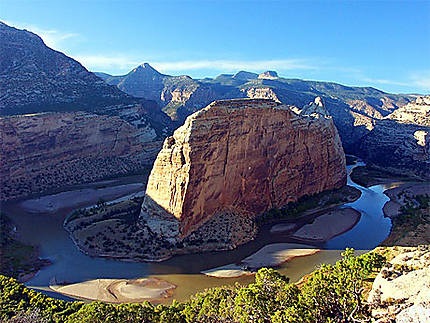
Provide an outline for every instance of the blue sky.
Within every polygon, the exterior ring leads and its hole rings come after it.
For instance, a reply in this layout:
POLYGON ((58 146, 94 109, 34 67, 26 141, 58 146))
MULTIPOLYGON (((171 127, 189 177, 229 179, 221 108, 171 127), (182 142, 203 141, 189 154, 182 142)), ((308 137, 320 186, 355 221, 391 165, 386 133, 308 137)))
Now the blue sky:
POLYGON ((174 75, 185 74, 195 77, 213 77, 221 73, 232 73, 241 70, 260 72, 267 70, 276 70, 283 77, 340 82, 347 85, 370 86, 395 93, 430 93, 430 1, 335 1, 238 1, 161 1, 75 1, 34 1, 0 0, 0 20, 19 28, 25 28, 39 34, 50 47, 59 50, 76 59, 91 71, 102 71, 112 74, 125 74, 140 63, 148 62, 161 72, 174 75))

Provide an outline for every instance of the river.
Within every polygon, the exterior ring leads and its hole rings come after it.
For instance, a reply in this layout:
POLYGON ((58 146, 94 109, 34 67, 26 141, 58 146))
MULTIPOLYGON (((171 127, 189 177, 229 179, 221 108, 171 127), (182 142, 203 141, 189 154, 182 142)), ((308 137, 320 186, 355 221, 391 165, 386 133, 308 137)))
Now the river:
MULTIPOLYGON (((73 210, 69 208, 61 208, 52 214, 42 212, 38 213, 32 213, 22 208, 20 201, 6 204, 2 207, 17 225, 20 240, 40 247, 40 257, 48 259, 53 263, 38 272, 26 285, 47 293, 51 296, 64 299, 68 298, 49 290, 49 283, 54 280, 73 283, 100 278, 123 278, 127 279, 143 277, 157 277, 168 281, 178 286, 172 298, 182 301, 186 299, 191 295, 207 288, 239 282, 245 284, 253 281, 253 276, 247 276, 236 278, 221 278, 209 277, 200 273, 200 271, 237 262, 257 251, 265 245, 276 242, 295 242, 290 239, 281 235, 270 234, 268 230, 263 230, 254 241, 241 246, 232 251, 210 252, 188 255, 176 256, 166 261, 158 263, 137 263, 90 257, 83 254, 77 249, 64 229, 63 224, 65 217, 73 210)), ((391 221, 383 215, 382 207, 389 199, 383 192, 397 183, 377 185, 366 188, 351 181, 349 174, 354 166, 365 165, 360 162, 353 166, 347 166, 348 174, 348 184, 357 188, 362 192, 361 198, 353 202, 340 207, 352 207, 361 212, 362 216, 357 224, 350 230, 317 247, 325 249, 318 253, 310 256, 296 258, 278 268, 281 273, 289 277, 292 282, 296 281, 323 263, 335 263, 340 257, 341 250, 347 247, 355 248, 360 253, 374 248, 388 236, 391 226, 391 221)), ((89 206, 84 203, 80 207, 89 206)), ((120 197, 116 196, 111 199, 120 197)))

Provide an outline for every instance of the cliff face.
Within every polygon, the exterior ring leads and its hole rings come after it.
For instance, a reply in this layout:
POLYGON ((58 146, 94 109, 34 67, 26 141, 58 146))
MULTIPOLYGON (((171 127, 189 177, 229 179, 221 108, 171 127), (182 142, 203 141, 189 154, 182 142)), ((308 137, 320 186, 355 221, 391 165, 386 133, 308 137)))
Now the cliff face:
POLYGON ((411 102, 388 115, 383 119, 374 121, 370 132, 364 136, 357 147, 358 153, 361 157, 377 166, 397 172, 401 171, 402 173, 420 177, 426 179, 430 179, 430 97, 419 97, 413 102, 411 102))
POLYGON ((217 101, 188 117, 183 125, 175 131, 173 136, 167 138, 155 162, 148 182, 146 194, 142 207, 141 218, 153 231, 166 238, 174 239, 179 236, 185 237, 215 215, 222 213, 229 213, 235 216, 254 216, 274 207, 280 207, 303 196, 340 187, 346 184, 345 158, 338 134, 331 119, 319 113, 321 106, 319 101, 314 104, 318 109, 307 109, 306 113, 298 114, 289 107, 271 100, 258 99, 246 100, 233 100, 217 101))
POLYGON ((0 200, 21 197, 29 194, 67 185, 98 180, 108 176, 122 175, 140 170, 151 165, 161 147, 162 143, 149 123, 144 123, 135 115, 136 111, 128 111, 129 115, 121 116, 130 119, 130 123, 118 117, 91 114, 82 112, 54 113, 0 118, 0 165, 1 191, 0 200))
POLYGON ((398 109, 388 116, 391 119, 396 120, 403 123, 408 123, 413 124, 430 127, 430 96, 423 96, 421 97, 416 97, 415 101, 411 102, 404 106, 398 109))

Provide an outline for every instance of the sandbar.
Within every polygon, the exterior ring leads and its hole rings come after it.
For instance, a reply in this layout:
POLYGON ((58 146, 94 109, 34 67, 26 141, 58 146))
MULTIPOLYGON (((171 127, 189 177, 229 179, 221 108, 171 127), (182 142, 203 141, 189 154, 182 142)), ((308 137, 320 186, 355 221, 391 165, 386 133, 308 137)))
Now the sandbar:
POLYGON ((144 185, 141 183, 135 183, 131 184, 127 184, 97 189, 89 188, 63 192, 52 195, 43 196, 39 198, 26 200, 20 203, 20 206, 29 212, 36 213, 56 213, 59 209, 70 208, 75 208, 81 205, 91 203, 95 204, 100 199, 111 199, 134 192, 144 190, 144 185))
POLYGON ((354 209, 349 207, 345 208, 335 209, 315 218, 313 222, 302 227, 292 235, 292 237, 304 241, 325 242, 336 236, 341 234, 349 230, 354 227, 361 217, 361 213, 354 209))
POLYGON ((238 264, 231 264, 204 271, 202 273, 208 276, 223 278, 230 278, 253 274, 258 269, 264 267, 275 267, 291 260, 296 257, 306 256, 314 254, 321 251, 312 246, 303 244, 285 243, 276 243, 267 245, 262 248, 255 253, 244 259, 238 264))
POLYGON ((49 287, 53 290, 65 295, 82 299, 92 300, 115 303, 139 302, 150 301, 160 301, 170 297, 176 286, 164 280, 156 278, 142 278, 133 280, 121 279, 97 279, 84 282, 66 285, 53 285, 49 287))

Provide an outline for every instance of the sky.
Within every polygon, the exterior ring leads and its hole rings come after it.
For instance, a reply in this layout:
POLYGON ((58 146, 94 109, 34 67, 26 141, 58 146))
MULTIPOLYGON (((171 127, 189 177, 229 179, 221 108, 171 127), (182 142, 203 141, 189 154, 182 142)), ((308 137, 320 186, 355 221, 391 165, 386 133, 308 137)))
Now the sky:
POLYGON ((387 1, 322 0, 280 1, 261 0, 247 1, 232 0, 168 1, 120 0, 102 1, 98 0, 40 1, 0 0, 0 20, 17 28, 30 30, 40 35, 47 45, 74 58, 91 71, 100 71, 115 75, 124 74, 143 62, 147 62, 162 73, 174 75, 186 74, 195 78, 214 77, 222 73, 233 73, 244 70, 260 73, 267 70, 276 70, 282 77, 336 82, 356 86, 372 86, 385 91, 396 93, 430 93, 430 1, 407 0, 387 1))

